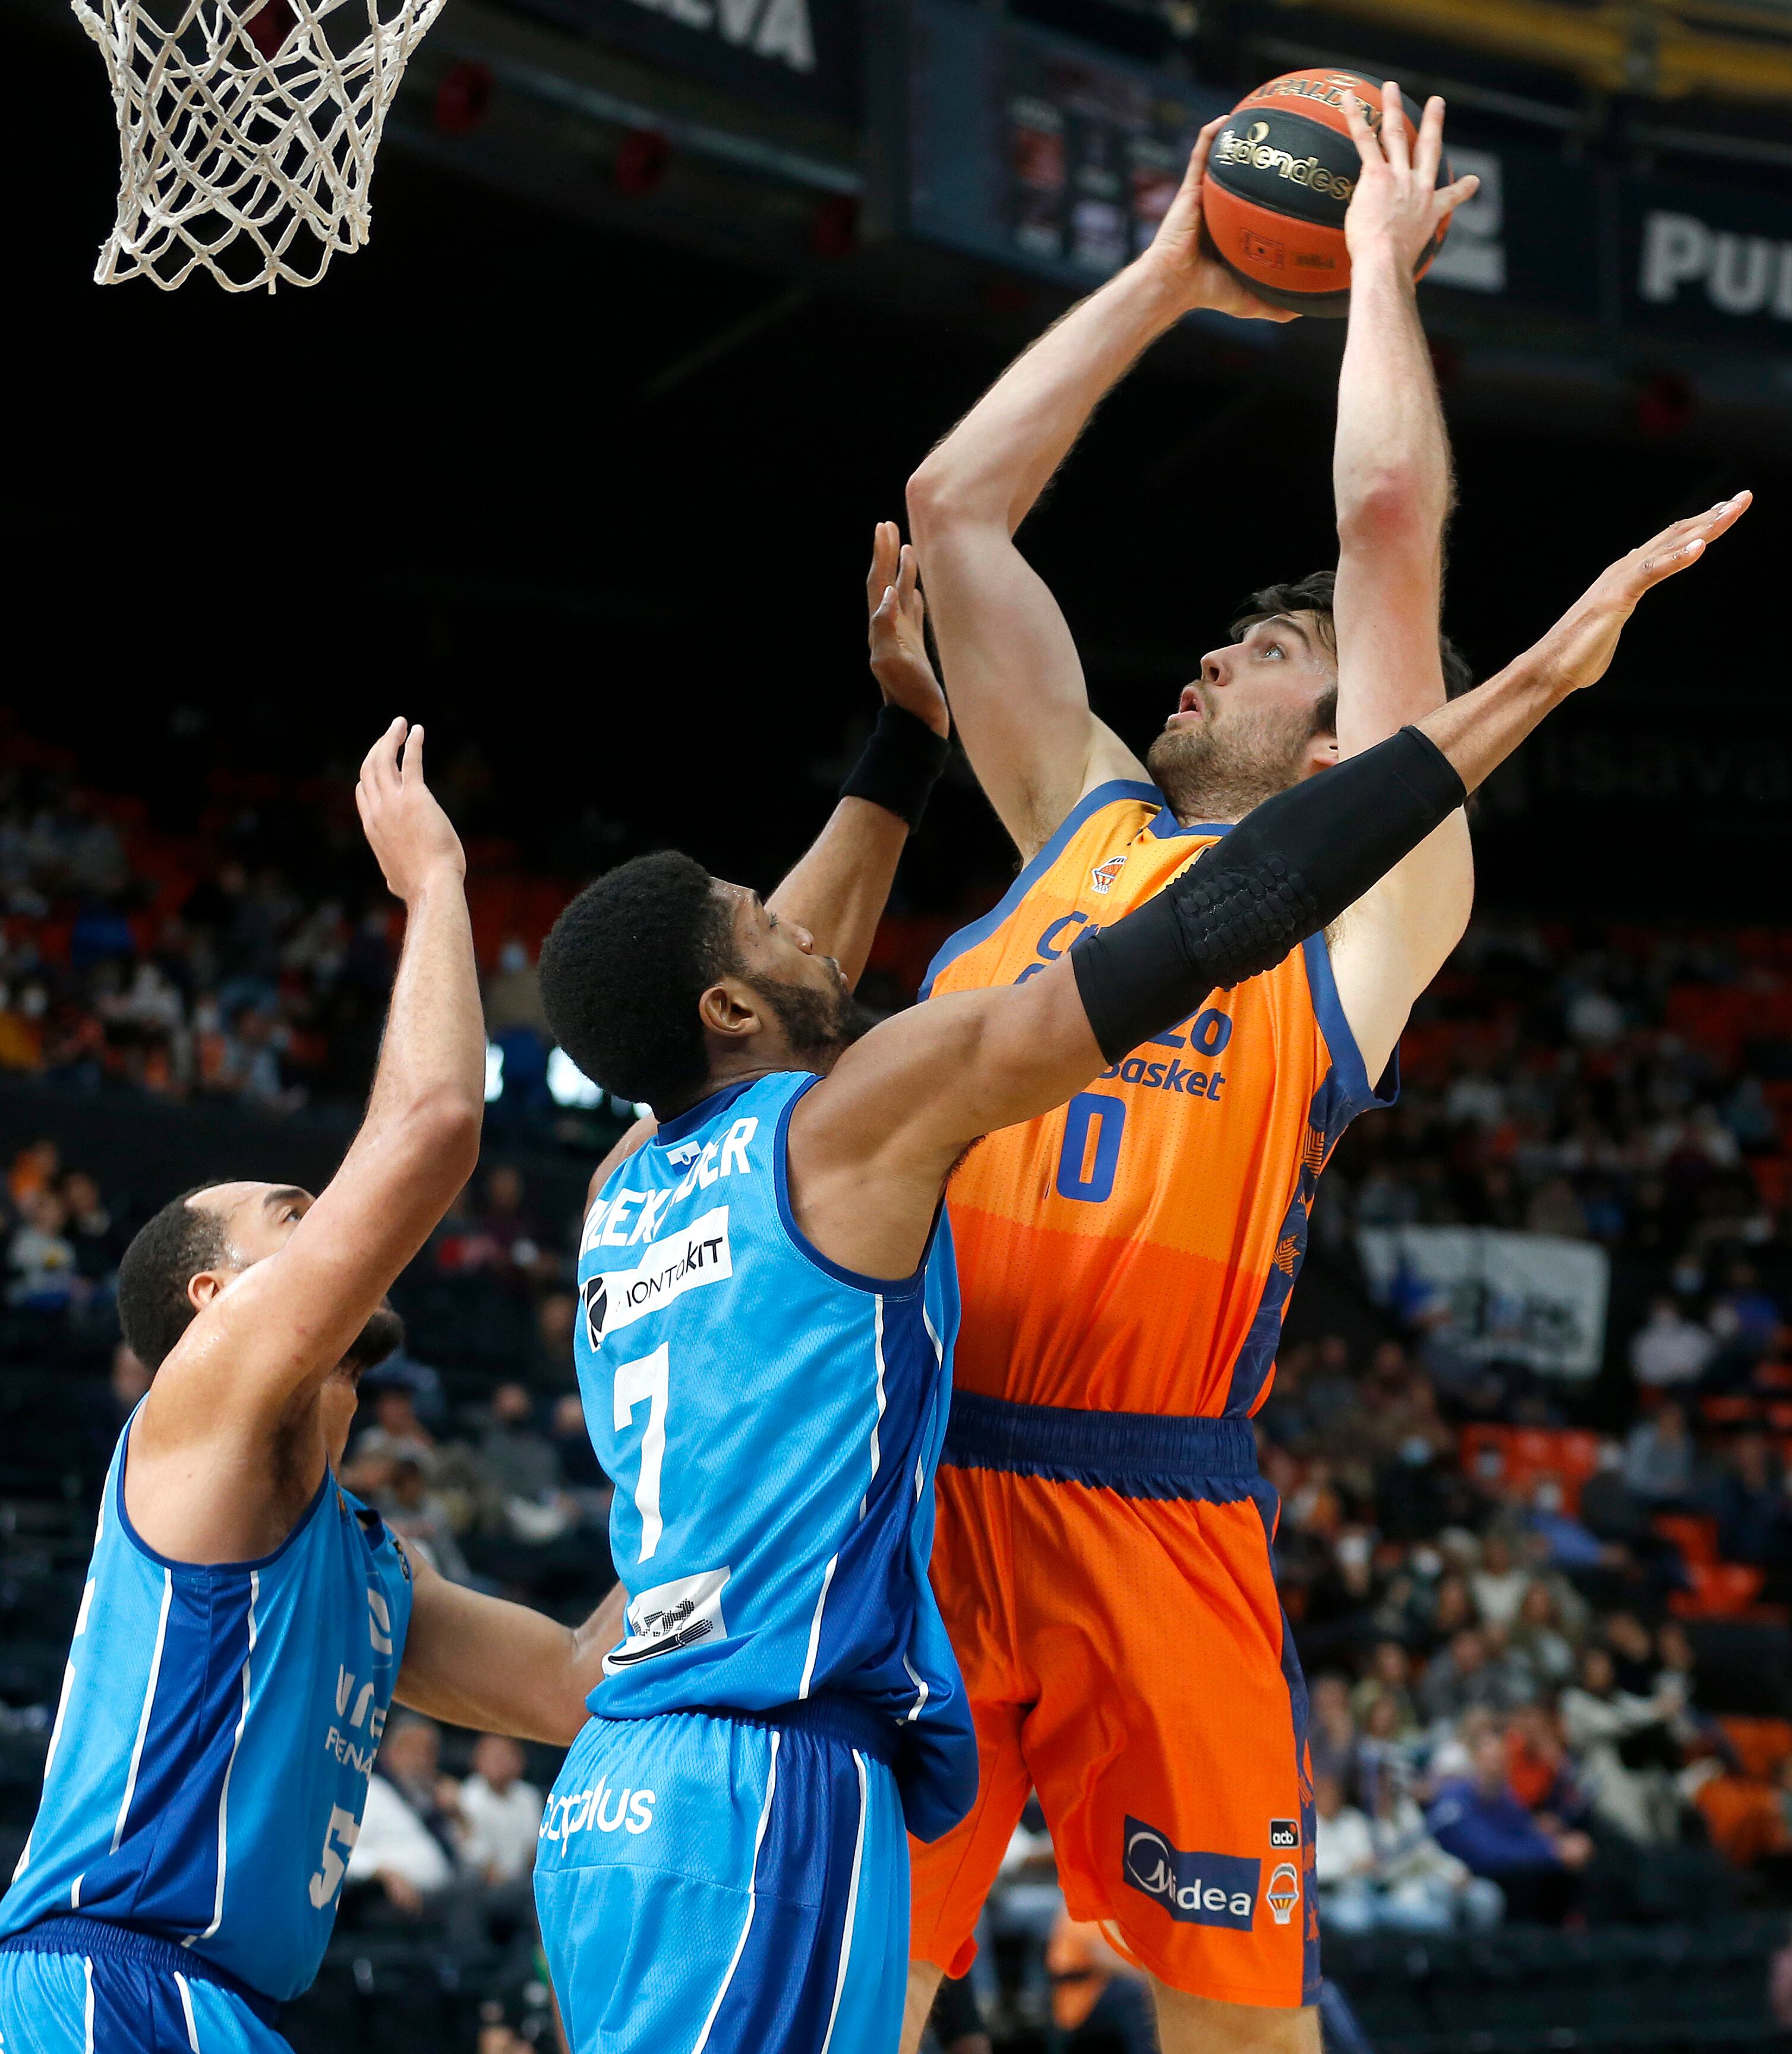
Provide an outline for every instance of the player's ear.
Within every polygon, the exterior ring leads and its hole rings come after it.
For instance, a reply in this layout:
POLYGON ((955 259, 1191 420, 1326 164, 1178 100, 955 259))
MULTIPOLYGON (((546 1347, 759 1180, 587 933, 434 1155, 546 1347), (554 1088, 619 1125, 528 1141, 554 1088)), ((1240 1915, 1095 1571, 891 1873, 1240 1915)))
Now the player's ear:
POLYGON ((202 1312, 222 1293, 233 1273, 204 1271, 190 1278, 187 1289, 187 1295, 195 1312, 202 1312))
POLYGON ((749 986, 740 978, 728 977, 719 980, 703 992, 698 1002, 699 1013, 705 1031, 731 1042, 741 1042, 761 1032, 765 1024, 760 1001, 749 986))

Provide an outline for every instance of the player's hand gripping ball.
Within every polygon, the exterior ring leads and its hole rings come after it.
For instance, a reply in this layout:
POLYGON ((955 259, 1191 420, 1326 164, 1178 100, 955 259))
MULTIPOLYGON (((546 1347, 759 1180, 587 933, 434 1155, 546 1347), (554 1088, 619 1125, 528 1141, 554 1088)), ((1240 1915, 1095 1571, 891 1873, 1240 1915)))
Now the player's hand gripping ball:
MULTIPOLYGON (((1362 167, 1350 132, 1346 102, 1352 96, 1363 105, 1370 128, 1380 136, 1384 88, 1361 73, 1313 70, 1283 74, 1240 100, 1212 144, 1201 201, 1205 234, 1214 254, 1261 299, 1281 309, 1342 318, 1348 311, 1350 262, 1345 236, 1345 218, 1362 167)), ((1419 254, 1413 275, 1422 277, 1444 240, 1447 217, 1419 254)), ((1402 95, 1409 139, 1418 135, 1421 110, 1402 95)), ((1452 183, 1448 163, 1440 156, 1436 183, 1441 188, 1452 183)))

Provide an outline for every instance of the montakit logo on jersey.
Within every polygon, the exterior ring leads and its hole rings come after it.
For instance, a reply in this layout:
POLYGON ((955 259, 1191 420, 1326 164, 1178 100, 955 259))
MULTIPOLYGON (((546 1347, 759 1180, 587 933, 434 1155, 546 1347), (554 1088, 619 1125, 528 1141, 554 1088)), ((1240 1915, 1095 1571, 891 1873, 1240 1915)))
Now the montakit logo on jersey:
MULTIPOLYGON (((1128 1816, 1124 1821, 1122 1874, 1128 1885, 1159 1902, 1177 1921, 1248 1931, 1252 1928, 1262 1866, 1258 1859, 1180 1850, 1161 1830, 1128 1816)), ((1277 1914, 1279 1922, 1285 1922, 1285 1914, 1277 1914)))
POLYGON ((644 1249, 639 1264, 634 1269, 602 1272, 587 1279, 582 1288, 588 1340, 595 1351, 606 1337, 675 1300, 690 1289, 733 1277, 728 1206, 720 1206, 644 1249))

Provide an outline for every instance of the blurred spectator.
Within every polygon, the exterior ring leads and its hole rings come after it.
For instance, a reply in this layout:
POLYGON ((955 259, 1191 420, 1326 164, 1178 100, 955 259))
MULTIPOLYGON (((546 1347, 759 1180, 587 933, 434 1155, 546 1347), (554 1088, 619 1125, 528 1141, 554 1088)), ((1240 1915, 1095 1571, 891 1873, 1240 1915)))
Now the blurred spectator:
POLYGON ((74 1245, 66 1234, 67 1207, 53 1190, 40 1187, 26 1198, 20 1207, 21 1218, 6 1245, 6 1297, 10 1304, 39 1310, 53 1310, 69 1305, 83 1289, 74 1245))
POLYGON ((1678 1403, 1669 1400, 1632 1429, 1625 1449, 1624 1475, 1626 1485, 1637 1497, 1659 1505, 1684 1502, 1691 1492, 1694 1450, 1684 1412, 1678 1403))
POLYGON ((487 982, 483 1001, 488 1036, 495 1040, 506 1030, 520 1028, 533 1030, 546 1040, 549 1031, 540 992, 540 978, 525 942, 513 935, 505 939, 500 950, 497 969, 487 982))
POLYGON ((1454 1723, 1464 1712, 1476 1707, 1503 1711, 1523 1699, 1526 1690, 1523 1677, 1504 1655, 1491 1651, 1486 1636, 1478 1629, 1464 1628, 1452 1636, 1447 1647, 1428 1664, 1417 1694, 1421 1710, 1432 1723, 1454 1723))
POLYGON ((1369 1812, 1347 1805, 1334 1781, 1315 1778, 1315 1866, 1322 1922, 1341 1932, 1362 1932, 1381 1927, 1418 1933, 1446 1933, 1460 1922, 1477 1930, 1498 1924, 1504 1903, 1497 1884, 1472 1875, 1466 1864, 1438 1846, 1399 1773, 1391 1766, 1369 1780, 1369 1812))
POLYGON ((1583 1655, 1578 1682, 1562 1691, 1560 1710, 1564 1734, 1578 1756, 1594 1812, 1636 1843, 1660 1843, 1676 1837, 1678 1803, 1668 1771, 1668 1763, 1677 1765, 1679 1752, 1667 1730, 1666 1722, 1681 1709, 1677 1699, 1666 1696, 1644 1698, 1619 1689, 1613 1656, 1605 1648, 1594 1647, 1583 1655))
POLYGON ((1369 1671, 1351 1691, 1351 1711, 1359 1723, 1366 1723, 1374 1705, 1385 1701, 1393 1707, 1393 1733, 1402 1738, 1417 1730, 1418 1716, 1411 1688, 1412 1662, 1407 1648, 1397 1639, 1378 1639, 1372 1650, 1369 1671))
POLYGON ((76 1270, 84 1280, 96 1286, 108 1286, 125 1246, 125 1238, 120 1231, 94 1178, 84 1171, 72 1171, 62 1179, 61 1192, 65 1213, 65 1233, 74 1252, 76 1270))
POLYGON ((388 1726, 368 1788, 360 1830, 349 1856, 346 1873, 348 1883, 376 1882, 395 1910, 408 1918, 421 1917, 430 1899, 446 1890, 455 1879, 462 1835, 457 1786, 439 1773, 440 1731, 432 1722, 414 1714, 398 1714, 388 1726))
POLYGON ((353 1452, 356 1462, 378 1458, 411 1461, 426 1473, 434 1463, 435 1442, 417 1416, 415 1395, 407 1385, 387 1382, 383 1374, 371 1385, 373 1423, 363 1429, 356 1438, 353 1452))
POLYGON ((1067 2051, 1086 2049, 1091 2054, 1155 2054, 1157 2044, 1152 2001, 1144 1979, 1116 1954, 1097 1925, 1078 1925, 1065 1916, 1059 1920, 1047 1942, 1046 1966, 1051 1991, 1051 2016, 1057 2046, 1067 2051))
POLYGON ((33 1198, 53 1188, 61 1171, 61 1152, 55 1141, 45 1137, 26 1145, 15 1154, 7 1175, 7 1191, 14 1206, 21 1209, 33 1198))
POLYGON ((395 1532, 421 1550, 434 1567, 450 1581, 471 1585, 476 1581, 462 1551, 446 1501, 430 1489, 424 1467, 415 1457, 370 1454, 358 1455, 352 1476, 344 1475, 358 1494, 368 1497, 395 1532))
POLYGON ((1574 1648, 1559 1623, 1557 1595, 1549 1581, 1539 1577, 1527 1583, 1507 1644, 1512 1659, 1524 1666, 1532 1694, 1539 1695, 1558 1690, 1572 1673, 1574 1665, 1574 1648))
POLYGON ((523 1779, 525 1760, 521 1746, 508 1737, 489 1734, 481 1737, 473 1751, 473 1773, 459 1785, 458 1812, 467 1836, 460 1852, 466 1867, 491 1884, 507 1883, 531 1875, 544 1803, 541 1790, 523 1779))
POLYGON ((1713 1509, 1717 1518, 1719 1552, 1724 1560, 1778 1568, 1792 1555, 1792 1535, 1786 1493, 1777 1470, 1770 1445, 1764 1434, 1751 1431, 1738 1434, 1731 1443, 1713 1494, 1713 1509))
POLYGON ((1647 1323, 1634 1335, 1629 1348, 1631 1368, 1639 1386, 1660 1391, 1696 1383, 1715 1352, 1716 1343, 1708 1329, 1684 1317, 1673 1297, 1664 1294, 1654 1299, 1647 1323))
POLYGON ((1344 1790, 1354 1784, 1356 1769, 1357 1735, 1350 1708, 1349 1685, 1344 1678, 1334 1671, 1316 1675, 1310 1686, 1309 1745, 1315 1776, 1328 1776, 1344 1790))
POLYGON ((1497 1731, 1481 1733, 1471 1749, 1469 1773, 1443 1781, 1428 1813, 1427 1824, 1436 1842, 1476 1875, 1499 1884, 1510 1916, 1558 1924, 1573 1904, 1574 1875, 1591 1859, 1594 1844, 1583 1832, 1548 1827, 1532 1816, 1511 1789, 1507 1774, 1504 1744, 1497 1731))
POLYGON ((1469 1574, 1468 1585, 1479 1618, 1487 1626, 1508 1630, 1515 1624, 1531 1580, 1529 1572, 1516 1557, 1511 1537, 1500 1527, 1490 1529, 1483 1543, 1480 1565, 1469 1574))

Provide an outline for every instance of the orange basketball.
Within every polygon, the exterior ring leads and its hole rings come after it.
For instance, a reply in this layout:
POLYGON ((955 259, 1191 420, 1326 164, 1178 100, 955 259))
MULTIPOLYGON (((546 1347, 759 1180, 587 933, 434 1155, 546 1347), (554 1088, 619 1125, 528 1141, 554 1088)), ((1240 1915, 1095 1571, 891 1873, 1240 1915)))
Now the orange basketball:
MULTIPOLYGON (((1370 127, 1379 132, 1382 108, 1381 85, 1357 73, 1313 70, 1289 73, 1271 80, 1240 101, 1213 142, 1202 197, 1204 226, 1212 252, 1260 297, 1273 305, 1307 313, 1342 317, 1348 310, 1350 263, 1342 224, 1361 164, 1343 111, 1347 94, 1363 103, 1370 127)), ((1441 229, 1415 266, 1415 277, 1423 275, 1444 239, 1441 229)), ((1409 98, 1403 101, 1411 133, 1416 134, 1421 110, 1409 98)), ((1452 175, 1447 161, 1440 163, 1437 183, 1447 185, 1452 175)))

